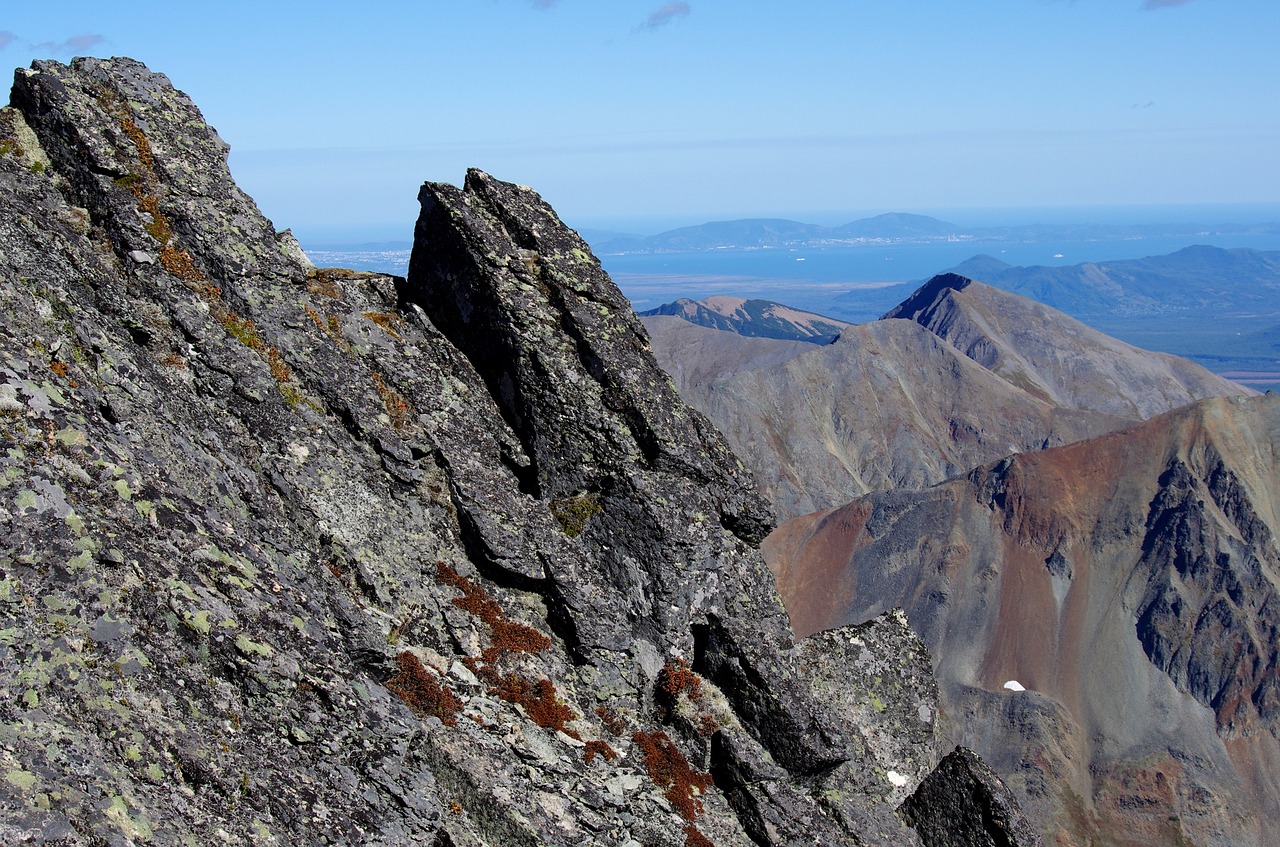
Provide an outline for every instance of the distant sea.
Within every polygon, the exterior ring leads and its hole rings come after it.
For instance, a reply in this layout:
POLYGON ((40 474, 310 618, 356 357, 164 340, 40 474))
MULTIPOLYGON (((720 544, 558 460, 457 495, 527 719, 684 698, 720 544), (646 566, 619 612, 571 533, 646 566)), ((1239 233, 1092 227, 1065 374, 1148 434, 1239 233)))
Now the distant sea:
MULTIPOLYGON (((1280 235, 1254 233, 1173 238, 1167 237, 1033 243, 973 241, 871 244, 810 249, 725 249, 680 253, 643 253, 601 256, 602 264, 639 312, 682 297, 699 299, 718 294, 774 300, 796 307, 855 321, 874 319, 909 295, 917 284, 976 255, 985 253, 1011 265, 1061 266, 1168 254, 1197 243, 1225 248, 1246 247, 1261 250, 1280 250, 1280 235)), ((378 245, 375 249, 307 250, 318 266, 339 266, 404 275, 407 271, 410 250, 378 245)))

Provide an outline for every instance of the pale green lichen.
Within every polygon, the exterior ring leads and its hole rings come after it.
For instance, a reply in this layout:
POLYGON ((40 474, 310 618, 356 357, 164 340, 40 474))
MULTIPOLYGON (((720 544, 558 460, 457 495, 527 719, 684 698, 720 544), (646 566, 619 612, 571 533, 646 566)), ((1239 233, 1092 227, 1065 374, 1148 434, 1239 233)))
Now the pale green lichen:
POLYGON ((235 645, 237 649, 243 654, 250 657, 255 656, 269 657, 274 655, 274 649, 268 645, 252 641, 245 635, 242 634, 236 637, 235 645))
POLYGON ((24 791, 29 791, 33 789, 37 783, 37 778, 34 773, 21 769, 14 769, 5 772, 5 780, 17 788, 24 791))

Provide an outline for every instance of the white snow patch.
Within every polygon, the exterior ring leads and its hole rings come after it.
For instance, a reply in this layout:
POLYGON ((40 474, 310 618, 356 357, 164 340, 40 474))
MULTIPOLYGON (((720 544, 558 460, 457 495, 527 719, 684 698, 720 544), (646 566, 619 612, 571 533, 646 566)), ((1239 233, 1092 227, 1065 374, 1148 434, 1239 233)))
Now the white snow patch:
POLYGON ((907 777, 895 771, 891 770, 886 775, 889 782, 896 787, 901 787, 906 785, 908 781, 907 777))
POLYGON ((1021 692, 1026 690, 1022 684, 1016 680, 1010 680, 1003 684, 1004 689, 1016 692, 1021 692))

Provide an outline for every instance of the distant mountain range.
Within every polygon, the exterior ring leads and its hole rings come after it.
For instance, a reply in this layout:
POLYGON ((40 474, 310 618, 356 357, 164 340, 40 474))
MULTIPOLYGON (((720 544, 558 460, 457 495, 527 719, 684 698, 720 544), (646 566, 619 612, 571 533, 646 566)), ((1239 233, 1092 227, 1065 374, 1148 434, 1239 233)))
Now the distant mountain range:
POLYGON ((950 273, 933 278, 882 320, 844 327, 835 343, 814 349, 797 330, 788 340, 754 337, 784 329, 777 317, 787 308, 760 300, 753 312, 765 316, 759 329, 745 309, 733 321, 723 320, 723 309, 689 300, 643 318, 660 365, 671 375, 685 400, 709 416, 740 454, 781 516, 831 507, 874 489, 924 487, 1010 452, 1036 450, 1108 432, 1200 398, 1247 391, 1184 359, 1134 348, 1040 303, 950 273))
POLYGON ((1167 237, 1202 238, 1212 235, 1253 233, 1273 235, 1280 234, 1280 223, 1203 225, 1199 224, 1147 224, 1141 225, 1047 224, 988 227, 966 227, 928 216, 903 213, 888 213, 832 227, 775 218, 756 218, 713 222, 678 228, 649 236, 587 231, 587 239, 598 256, 632 253, 689 252, 723 249, 814 248, 871 242, 932 242, 936 241, 999 242, 1101 241, 1167 237))
POLYGON ((831 343, 849 323, 792 308, 773 301, 726 296, 712 296, 700 301, 682 298, 651 310, 639 313, 642 317, 663 315, 676 316, 698 325, 732 332, 742 335, 778 339, 806 341, 819 344, 831 343))
POLYGON ((1009 265, 990 255, 979 255, 949 270, 1030 298, 1081 318, 1096 316, 1150 316, 1184 314, 1226 316, 1241 314, 1255 315, 1273 313, 1280 319, 1280 251, 1265 252, 1246 248, 1227 249, 1197 244, 1170 254, 1139 259, 1084 263, 1065 267, 1040 266, 1022 267, 1009 265))
POLYGON ((881 320, 847 327, 831 345, 748 336, 751 314, 778 315, 776 304, 740 310, 726 332, 692 323, 720 311, 690 300, 672 314, 643 317, 656 356, 683 396, 723 432, 785 520, 762 545, 798 634, 816 633, 900 608, 930 650, 940 689, 940 719, 947 745, 972 746, 994 765, 1052 844, 1124 844, 1128 847, 1274 845, 1280 830, 1279 662, 1274 635, 1280 630, 1277 465, 1280 448, 1280 397, 1243 395, 1237 386, 1177 357, 1135 349, 1042 303, 954 274, 933 277, 881 320))

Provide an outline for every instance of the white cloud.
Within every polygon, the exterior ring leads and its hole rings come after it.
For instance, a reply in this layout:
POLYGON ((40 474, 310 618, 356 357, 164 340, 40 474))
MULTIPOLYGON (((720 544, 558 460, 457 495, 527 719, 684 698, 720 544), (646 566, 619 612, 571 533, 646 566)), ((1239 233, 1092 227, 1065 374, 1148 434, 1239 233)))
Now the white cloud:
POLYGON ((0 50, 2 50, 15 41, 17 37, 14 33, 6 31, 0 31, 0 50))
POLYGON ((106 41, 101 35, 89 33, 82 33, 68 38, 60 42, 47 41, 38 43, 32 46, 37 50, 46 51, 54 55, 73 54, 81 53, 106 41))

